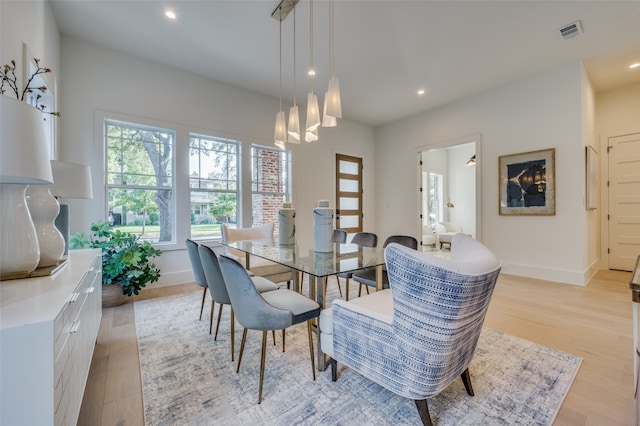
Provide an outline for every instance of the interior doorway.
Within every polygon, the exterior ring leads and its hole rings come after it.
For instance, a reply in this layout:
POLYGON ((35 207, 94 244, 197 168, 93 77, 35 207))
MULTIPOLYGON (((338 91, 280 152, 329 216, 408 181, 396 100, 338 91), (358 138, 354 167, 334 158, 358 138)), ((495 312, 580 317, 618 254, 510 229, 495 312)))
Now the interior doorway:
POLYGON ((630 271, 634 268, 637 258, 640 253, 640 133, 613 137, 608 138, 607 150, 608 154, 608 212, 608 259, 609 269, 630 271))
POLYGON ((419 226, 423 250, 428 250, 439 246, 437 242, 436 227, 439 222, 449 222, 461 228, 463 233, 470 235, 480 240, 480 193, 481 189, 480 180, 480 135, 464 138, 445 143, 432 147, 422 147, 419 152, 420 175, 419 226))

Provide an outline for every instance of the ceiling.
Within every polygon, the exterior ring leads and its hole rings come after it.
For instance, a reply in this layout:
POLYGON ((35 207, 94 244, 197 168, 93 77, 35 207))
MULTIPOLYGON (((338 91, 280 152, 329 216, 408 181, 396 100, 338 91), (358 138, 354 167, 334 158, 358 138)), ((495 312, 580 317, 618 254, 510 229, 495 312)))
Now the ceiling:
MULTIPOLYGON (((335 76, 340 80, 343 118, 373 126, 378 126, 440 106, 571 61, 582 60, 596 92, 640 83, 640 67, 630 70, 629 65, 640 61, 640 1, 477 1, 335 0, 335 76), (559 28, 579 20, 584 33, 566 41, 560 35, 559 28), (417 89, 425 89, 425 95, 417 95, 417 89)), ((279 0, 49 0, 61 33, 276 98, 279 97, 279 22, 270 16, 279 0), (176 11, 177 19, 171 22, 162 13, 166 6, 176 11)), ((329 0, 314 0, 314 22, 315 90, 322 103, 329 76, 329 0)), ((306 74, 310 61, 310 0, 301 0, 296 7, 297 104, 304 106, 310 85, 306 74)), ((282 23, 283 97, 290 103, 293 99, 293 12, 282 23)))

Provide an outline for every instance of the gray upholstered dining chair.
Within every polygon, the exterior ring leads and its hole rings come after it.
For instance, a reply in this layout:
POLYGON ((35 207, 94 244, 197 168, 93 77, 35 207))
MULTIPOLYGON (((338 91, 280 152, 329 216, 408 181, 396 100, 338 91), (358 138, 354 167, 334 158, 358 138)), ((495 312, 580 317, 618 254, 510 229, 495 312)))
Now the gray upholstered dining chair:
MULTIPOLYGON (((359 283, 358 297, 360 297, 363 286, 365 286, 367 294, 369 294, 369 287, 377 287, 376 274, 376 268, 366 268, 366 269, 353 272, 352 280, 359 283)), ((394 235, 387 238, 382 246, 385 248, 391 243, 396 243, 417 251, 418 245, 417 239, 411 236, 399 235, 394 235)), ((382 271, 383 275, 382 278, 383 288, 388 288, 389 284, 387 271, 385 266, 382 271)))
MULTIPOLYGON (((361 247, 377 247, 377 242, 378 238, 375 233, 365 232, 359 232, 354 235, 351 241, 352 244, 356 244, 361 247)), ((348 302, 349 298, 349 284, 353 274, 352 272, 346 272, 335 275, 340 287, 340 282, 339 278, 346 278, 346 296, 345 298, 348 302)))
MULTIPOLYGON (((186 239, 186 245, 196 284, 203 288, 203 292, 199 320, 201 320, 208 286, 207 285, 206 279, 198 251, 199 244, 190 239, 186 239)), ((210 321, 210 333, 211 331, 211 322, 212 318, 210 321)))
POLYGON ((312 374, 315 382, 315 372, 311 320, 318 317, 320 313, 320 306, 312 300, 294 291, 283 289, 262 293, 257 291, 245 269, 239 262, 222 254, 219 259, 221 269, 233 309, 236 314, 237 319, 244 328, 236 373, 239 371, 248 329, 262 330, 262 340, 260 370, 258 404, 261 404, 266 351, 267 330, 285 329, 293 325, 306 322, 308 335, 312 374))
MULTIPOLYGON (((199 245, 198 250, 206 280, 212 298, 211 307, 211 317, 209 333, 211 334, 215 302, 220 303, 214 340, 217 340, 218 332, 224 304, 231 305, 231 301, 221 271, 217 255, 209 246, 199 245)), ((278 286, 274 283, 266 278, 253 276, 249 279, 259 293, 277 290, 278 286)), ((234 340, 235 334, 234 311, 232 305, 231 310, 231 359, 234 360, 234 350, 235 344, 234 340)))

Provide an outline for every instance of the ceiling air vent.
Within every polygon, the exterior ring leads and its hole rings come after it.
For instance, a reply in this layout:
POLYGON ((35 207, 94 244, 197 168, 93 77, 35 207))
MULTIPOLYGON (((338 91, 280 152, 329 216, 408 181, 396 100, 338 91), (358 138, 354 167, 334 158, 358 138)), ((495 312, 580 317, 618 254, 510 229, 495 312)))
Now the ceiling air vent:
POLYGON ((559 30, 563 39, 569 39, 583 33, 580 21, 576 21, 574 22, 569 24, 563 27, 559 30))

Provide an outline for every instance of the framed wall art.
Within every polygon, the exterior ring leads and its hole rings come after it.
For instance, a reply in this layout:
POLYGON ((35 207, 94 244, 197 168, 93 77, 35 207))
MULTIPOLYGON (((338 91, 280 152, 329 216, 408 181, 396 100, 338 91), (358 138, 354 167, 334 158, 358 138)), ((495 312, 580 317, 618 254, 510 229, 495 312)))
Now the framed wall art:
POLYGON ((555 215, 555 148, 542 150, 516 154, 499 156, 499 215, 555 215))
POLYGON ((585 203, 586 209, 597 209, 598 179, 598 154, 592 146, 586 146, 586 190, 585 203))

